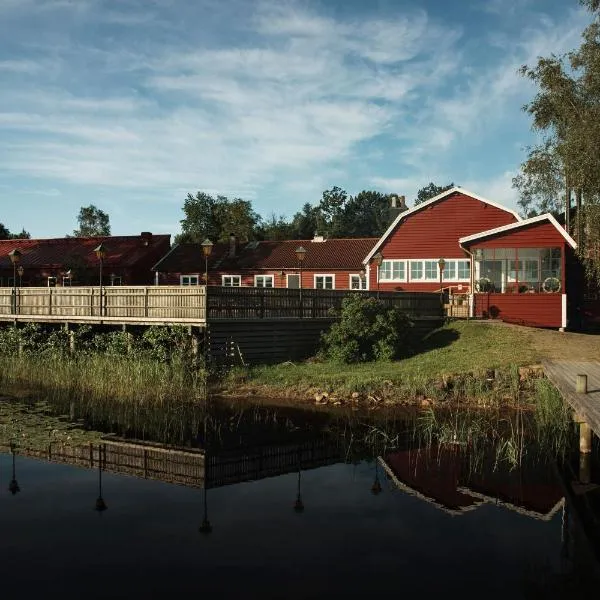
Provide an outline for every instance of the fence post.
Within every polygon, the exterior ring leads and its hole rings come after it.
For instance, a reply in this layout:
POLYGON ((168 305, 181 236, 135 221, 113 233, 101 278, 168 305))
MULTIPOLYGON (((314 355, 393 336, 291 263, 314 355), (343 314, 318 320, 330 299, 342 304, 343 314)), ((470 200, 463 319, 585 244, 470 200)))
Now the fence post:
POLYGON ((148 286, 145 287, 144 302, 144 317, 148 318, 149 304, 149 291, 148 286))
POLYGON ((52 288, 48 288, 49 294, 48 315, 52 315, 52 303, 53 295, 52 288))

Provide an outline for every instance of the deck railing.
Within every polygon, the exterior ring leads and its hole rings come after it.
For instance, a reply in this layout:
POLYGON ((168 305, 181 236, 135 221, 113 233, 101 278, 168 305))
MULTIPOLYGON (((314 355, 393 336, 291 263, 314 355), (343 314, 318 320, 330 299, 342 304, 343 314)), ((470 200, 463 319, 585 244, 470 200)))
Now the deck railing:
MULTIPOLYGON (((208 287, 208 297, 204 286, 117 286, 113 287, 70 287, 48 288, 43 287, 11 288, 0 288, 0 317, 29 317, 37 320, 60 321, 88 321, 147 322, 200 323, 207 321, 206 307, 208 298, 208 320, 304 319, 320 319, 331 318, 341 309, 342 301, 350 294, 375 295, 374 291, 331 290, 234 287, 208 287)), ((437 293, 380 292, 380 300, 389 306, 395 306, 414 318, 439 317, 441 313, 440 298, 437 293)))

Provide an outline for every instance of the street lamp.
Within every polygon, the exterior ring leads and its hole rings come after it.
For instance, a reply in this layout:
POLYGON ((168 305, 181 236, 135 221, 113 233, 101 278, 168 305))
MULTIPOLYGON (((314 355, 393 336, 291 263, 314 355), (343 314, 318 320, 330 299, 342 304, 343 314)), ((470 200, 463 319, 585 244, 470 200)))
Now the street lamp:
POLYGON ((21 251, 15 248, 7 254, 8 255, 13 266, 13 280, 12 303, 12 314, 16 314, 17 310, 17 302, 16 281, 17 265, 20 261, 22 255, 21 251))
POLYGON ((18 269, 17 267, 17 272, 19 276, 19 288, 23 287, 22 286, 22 278, 24 273, 24 269, 22 265, 19 265, 18 269))
POLYGON ((299 267, 299 290, 300 312, 300 316, 302 319, 303 313, 302 290, 302 267, 307 251, 303 246, 298 246, 295 251, 296 256, 299 267))
POLYGON ((443 258, 440 258, 437 263, 439 268, 440 291, 440 300, 442 312, 442 315, 444 311, 443 306, 443 273, 445 268, 446 262, 443 258))
POLYGON ((362 267, 359 273, 360 281, 359 289, 365 289, 367 288, 366 281, 366 271, 364 267, 362 267))
POLYGON ((103 310, 103 263, 106 256, 106 248, 104 244, 100 243, 94 250, 95 254, 99 261, 99 276, 100 298, 100 315, 102 316, 104 311, 103 310))
POLYGON ((377 297, 379 300, 380 294, 380 285, 379 281, 380 279, 380 273, 379 271, 381 266, 383 262, 383 256, 381 252, 377 252, 372 258, 372 262, 377 266, 377 297))
POLYGON ((213 244, 207 237, 201 244, 203 255, 205 259, 205 283, 208 287, 208 259, 212 252, 213 248, 213 244))

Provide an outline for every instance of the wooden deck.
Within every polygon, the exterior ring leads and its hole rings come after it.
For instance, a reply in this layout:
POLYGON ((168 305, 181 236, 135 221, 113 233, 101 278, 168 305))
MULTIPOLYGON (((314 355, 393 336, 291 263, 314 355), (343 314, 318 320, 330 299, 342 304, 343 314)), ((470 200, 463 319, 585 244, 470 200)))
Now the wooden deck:
POLYGON ((570 404, 577 416, 589 425, 596 435, 600 435, 600 362, 594 361, 566 361, 544 360, 543 365, 546 376, 557 388, 561 393, 564 399, 570 404), (588 394, 576 393, 576 378, 577 374, 586 374, 588 378, 588 394))

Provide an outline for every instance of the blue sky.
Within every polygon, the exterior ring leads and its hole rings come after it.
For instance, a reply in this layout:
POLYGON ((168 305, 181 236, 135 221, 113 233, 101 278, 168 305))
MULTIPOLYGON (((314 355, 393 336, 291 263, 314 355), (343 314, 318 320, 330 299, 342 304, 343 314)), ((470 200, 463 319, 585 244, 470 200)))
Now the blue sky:
POLYGON ((417 190, 431 180, 441 184, 451 181, 490 199, 516 207, 511 180, 533 139, 528 118, 520 109, 535 90, 515 72, 521 64, 575 47, 589 18, 574 0, 320 0, 0 0, 0 221, 13 231, 25 227, 35 237, 61 236, 74 230, 79 206, 93 203, 110 214, 113 234, 178 232, 185 194, 201 190, 249 199, 260 214, 292 215, 306 202, 317 203, 323 190, 338 184, 353 194, 365 188, 405 194, 411 203, 417 190))

